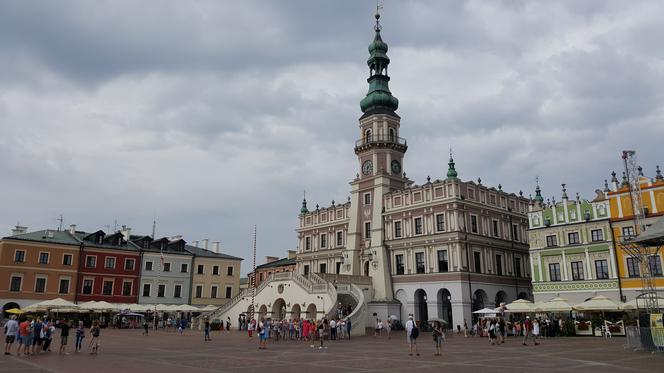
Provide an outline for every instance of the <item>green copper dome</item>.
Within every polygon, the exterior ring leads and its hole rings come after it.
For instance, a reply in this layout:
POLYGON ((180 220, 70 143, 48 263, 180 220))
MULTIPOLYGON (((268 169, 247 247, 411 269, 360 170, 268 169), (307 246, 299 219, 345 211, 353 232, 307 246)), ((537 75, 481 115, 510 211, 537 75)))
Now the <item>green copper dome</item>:
POLYGON ((536 195, 534 199, 536 202, 543 203, 544 200, 541 194, 541 190, 539 185, 537 185, 535 190, 536 194, 536 195))
POLYGON ((305 197, 302 202, 302 204, 300 212, 301 214, 305 214, 308 213, 307 202, 305 197))
POLYGON ((457 171, 455 169, 455 163, 451 155, 450 157, 448 167, 447 178, 450 179, 456 179, 458 175, 457 171))
POLYGON ((367 81, 369 84, 369 90, 366 96, 360 103, 361 110, 365 113, 373 109, 382 108, 392 111, 396 111, 398 107, 398 99, 391 94, 388 83, 390 79, 386 72, 390 61, 387 55, 388 46, 382 39, 380 34, 381 28, 379 21, 380 15, 376 14, 375 36, 373 42, 369 45, 368 49, 370 56, 367 62, 370 69, 370 76, 367 81))

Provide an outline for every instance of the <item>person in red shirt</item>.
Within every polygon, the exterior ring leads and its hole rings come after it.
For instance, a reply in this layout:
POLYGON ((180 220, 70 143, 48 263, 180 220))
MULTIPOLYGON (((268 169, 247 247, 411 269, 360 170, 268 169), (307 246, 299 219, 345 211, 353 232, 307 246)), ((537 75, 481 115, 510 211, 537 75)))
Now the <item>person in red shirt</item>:
POLYGON ((530 336, 532 336, 532 324, 529 316, 526 316, 526 319, 523 325, 523 330, 524 336, 522 344, 525 346, 528 338, 530 336))

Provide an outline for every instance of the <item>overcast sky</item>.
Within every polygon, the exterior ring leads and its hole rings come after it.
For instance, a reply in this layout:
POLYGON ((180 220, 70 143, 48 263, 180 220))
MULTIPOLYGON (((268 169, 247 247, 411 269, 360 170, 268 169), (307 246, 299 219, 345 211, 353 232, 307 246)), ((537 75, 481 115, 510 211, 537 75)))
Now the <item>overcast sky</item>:
MULTIPOLYGON (((17 221, 33 230, 58 227, 58 216, 86 231, 113 228, 115 222, 133 227, 134 232, 149 234, 156 216, 158 236, 182 234, 188 242, 205 238, 222 242, 223 252, 244 257, 243 274, 251 268, 252 225, 258 224, 258 265, 266 255, 282 256, 297 245, 295 227, 304 189, 311 207, 347 200, 350 181, 359 170, 352 147, 358 135, 359 102, 367 92, 367 47, 373 37, 374 1, 6 1, 0 1, 0 231, 6 236, 17 221)), ((569 192, 591 198, 613 169, 621 173, 620 150, 635 149, 647 176, 654 176, 655 164, 664 164, 664 51, 662 47, 664 5, 663 1, 387 1, 382 12, 383 38, 389 45, 391 92, 400 99, 401 134, 410 144, 403 169, 417 183, 446 174, 448 148, 452 145, 460 178, 465 180, 482 178, 484 185, 502 184, 505 191, 532 193, 539 174, 545 197, 560 196, 560 183, 567 183, 569 192)))

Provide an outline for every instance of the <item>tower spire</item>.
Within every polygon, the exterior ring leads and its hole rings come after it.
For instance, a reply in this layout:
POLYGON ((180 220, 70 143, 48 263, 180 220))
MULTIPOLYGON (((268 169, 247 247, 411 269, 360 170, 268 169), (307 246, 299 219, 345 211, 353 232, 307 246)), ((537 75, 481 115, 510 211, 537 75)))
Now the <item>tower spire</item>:
POLYGON ((455 163, 453 157, 452 150, 451 146, 449 152, 450 156, 448 164, 448 168, 447 177, 449 179, 456 179, 458 175, 457 171, 455 169, 455 163))
POLYGON ((303 191, 303 199, 301 208, 300 213, 303 214, 307 213, 308 211, 306 197, 306 191, 303 191))
POLYGON ((536 186, 535 191, 536 195, 534 199, 536 203, 537 202, 542 203, 544 202, 543 196, 541 194, 541 190, 539 184, 539 176, 536 176, 536 186))

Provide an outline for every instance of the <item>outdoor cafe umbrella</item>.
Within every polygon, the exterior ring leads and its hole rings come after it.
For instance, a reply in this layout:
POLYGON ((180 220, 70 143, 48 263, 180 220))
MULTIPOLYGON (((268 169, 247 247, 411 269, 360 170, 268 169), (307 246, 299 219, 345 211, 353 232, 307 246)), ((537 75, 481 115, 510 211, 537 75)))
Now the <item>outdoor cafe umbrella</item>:
POLYGON ((494 315, 500 312, 495 310, 496 309, 485 308, 477 311, 474 311, 473 314, 488 315, 492 314, 494 315))
POLYGON ((534 312, 535 308, 535 304, 527 300, 524 299, 520 299, 506 305, 506 308, 505 312, 512 313, 529 313, 534 312))
POLYGON ((212 305, 208 305, 199 310, 202 312, 211 312, 216 310, 220 307, 218 306, 212 305))
POLYGON ((581 311, 616 311, 620 310, 620 306, 615 302, 603 295, 599 295, 592 298, 582 303, 573 306, 574 309, 581 311))
POLYGON ((568 303, 567 299, 557 297, 547 301, 536 305, 534 311, 539 312, 568 312, 572 311, 573 306, 568 303))
POLYGON ((32 312, 39 311, 46 311, 64 309, 79 309, 78 305, 60 298, 56 298, 51 300, 47 300, 36 303, 30 305, 23 310, 32 312))
POLYGON ((88 309, 98 312, 104 312, 117 310, 115 309, 118 308, 114 305, 105 301, 101 301, 97 302, 93 303, 95 304, 90 305, 88 309))
MULTIPOLYGON (((633 310, 638 308, 642 309, 646 307, 645 300, 645 299, 635 299, 633 300, 625 303, 621 305, 620 306, 621 309, 626 310, 633 310)), ((656 304, 660 309, 664 307, 664 298, 656 298, 656 304)), ((5 311, 8 312, 10 311, 5 311)))
POLYGON ((22 310, 17 308, 13 308, 11 309, 5 310, 6 313, 15 314, 21 314, 25 312, 25 311, 22 310))
POLYGON ((181 304, 183 305, 176 305, 172 307, 174 309, 172 310, 183 312, 198 312, 202 311, 198 308, 197 307, 186 304, 181 304))
POLYGON ((443 324, 447 324, 449 323, 445 320, 444 320, 440 318, 432 317, 427 319, 428 322, 439 322, 443 324))

